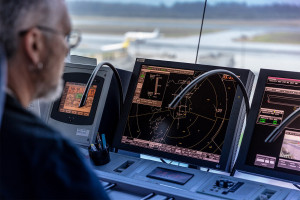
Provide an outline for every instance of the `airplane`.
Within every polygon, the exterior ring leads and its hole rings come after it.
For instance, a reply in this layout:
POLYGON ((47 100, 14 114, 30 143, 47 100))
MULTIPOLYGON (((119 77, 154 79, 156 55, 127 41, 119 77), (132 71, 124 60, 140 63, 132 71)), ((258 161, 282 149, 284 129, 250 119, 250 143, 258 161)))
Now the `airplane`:
MULTIPOLYGON (((154 39, 160 37, 160 33, 159 29, 156 29, 152 32, 126 32, 124 35, 124 40, 120 43, 111 44, 100 46, 100 47, 96 44, 88 44, 86 47, 94 52, 94 48, 97 52, 98 53, 88 53, 87 56, 97 58, 97 60, 113 60, 121 58, 128 57, 128 49, 132 41, 133 42, 139 42, 139 43, 150 39, 154 39)), ((84 50, 87 52, 89 51, 84 50)))
POLYGON ((100 46, 100 51, 103 52, 108 52, 120 50, 124 50, 128 48, 130 45, 130 41, 129 39, 125 39, 122 43, 111 44, 102 46, 101 48, 100 46))
POLYGON ((125 39, 129 39, 131 41, 144 41, 150 39, 154 39, 160 37, 160 31, 157 27, 153 32, 126 32, 125 35, 125 39))
POLYGON ((129 39, 125 39, 124 41, 120 43, 112 44, 101 46, 99 50, 100 50, 99 53, 93 56, 97 58, 97 60, 113 60, 118 59, 124 57, 128 57, 128 49, 130 45, 130 41, 129 39))

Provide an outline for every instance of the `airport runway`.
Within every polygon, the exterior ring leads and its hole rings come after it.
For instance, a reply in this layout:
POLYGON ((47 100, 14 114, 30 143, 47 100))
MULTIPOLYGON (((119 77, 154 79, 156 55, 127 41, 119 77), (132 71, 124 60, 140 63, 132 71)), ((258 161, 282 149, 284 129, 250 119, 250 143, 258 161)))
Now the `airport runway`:
MULTIPOLYGON (((266 32, 266 30, 248 31, 227 30, 222 32, 209 33, 202 35, 199 54, 200 54, 199 62, 205 64, 219 65, 223 66, 244 68, 248 68, 257 74, 260 68, 278 69, 290 71, 300 71, 300 45, 292 44, 284 44, 249 42, 242 42, 235 40, 241 37, 249 37, 266 32), (229 61, 233 58, 233 63, 229 61)), ((132 42, 129 48, 129 53, 132 58, 139 57, 143 57, 155 59, 163 59, 184 62, 194 63, 195 61, 198 40, 198 36, 187 36, 189 37, 171 38, 160 37, 156 39, 148 40, 144 42, 132 42)), ((99 47, 110 44, 119 43, 125 40, 123 35, 108 35, 84 34, 81 46, 82 48, 97 52, 99 47)))

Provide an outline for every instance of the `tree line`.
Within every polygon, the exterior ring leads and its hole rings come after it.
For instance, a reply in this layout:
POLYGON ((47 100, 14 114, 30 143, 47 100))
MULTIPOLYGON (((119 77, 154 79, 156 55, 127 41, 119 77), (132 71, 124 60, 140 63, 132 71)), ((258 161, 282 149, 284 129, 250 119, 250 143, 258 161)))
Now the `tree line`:
MULTIPOLYGON (((111 3, 107 3, 90 1, 74 1, 72 2, 68 2, 68 7, 71 13, 75 15, 92 15, 105 16, 128 17, 146 17, 154 18, 152 17, 163 18, 193 18, 198 19, 202 17, 204 4, 200 2, 177 3, 172 6, 168 7, 162 4, 158 6, 132 3, 133 4, 111 3)), ((213 5, 208 4, 206 12, 206 18, 213 19, 300 19, 300 6, 294 6, 286 4, 260 5, 249 6, 249 5, 241 3, 221 3, 213 5)))

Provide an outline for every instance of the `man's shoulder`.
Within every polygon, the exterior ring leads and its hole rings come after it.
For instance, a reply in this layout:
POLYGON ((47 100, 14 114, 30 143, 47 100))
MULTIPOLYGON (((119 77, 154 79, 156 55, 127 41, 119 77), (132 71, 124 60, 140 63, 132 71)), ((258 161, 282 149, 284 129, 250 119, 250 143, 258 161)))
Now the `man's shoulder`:
POLYGON ((5 108, 1 132, 0 159, 2 164, 0 171, 2 179, 0 183, 6 190, 7 196, 16 197, 20 196, 23 197, 52 198, 71 198, 94 199, 98 198, 107 199, 108 198, 95 175, 92 171, 88 163, 73 144, 66 139, 57 131, 46 124, 36 116, 25 109, 21 108, 16 105, 7 104, 5 108), (19 170, 21 165, 23 170, 19 170), (15 188, 21 188, 16 191, 15 188), (23 187, 15 187, 17 185, 23 187))
POLYGON ((79 152, 75 145, 67 139, 58 131, 48 125, 39 118, 39 117, 25 109, 16 102, 12 102, 12 99, 8 98, 5 107, 4 111, 2 124, 1 129, 1 144, 4 148, 1 148, 9 154, 18 153, 18 154, 28 158, 36 158, 30 160, 35 160, 39 162, 32 162, 31 165, 42 164, 40 162, 47 163, 56 160, 61 160, 66 159, 63 157, 68 157, 76 159, 81 159, 79 152))
POLYGON ((49 153, 47 152, 52 151, 52 155, 59 154, 67 149, 72 152, 73 151, 77 151, 73 144, 68 141, 61 133, 48 125, 37 116, 36 115, 21 107, 17 102, 13 102, 14 100, 8 98, 5 106, 2 123, 1 130, 1 144, 10 148, 9 146, 13 146, 24 154, 23 156, 29 156, 33 154, 38 157, 49 153))
POLYGON ((43 139, 58 139, 62 135, 56 130, 48 125, 38 117, 34 114, 20 106, 17 101, 12 98, 7 97, 3 115, 2 131, 9 132, 11 136, 15 135, 18 137, 34 137, 43 139))

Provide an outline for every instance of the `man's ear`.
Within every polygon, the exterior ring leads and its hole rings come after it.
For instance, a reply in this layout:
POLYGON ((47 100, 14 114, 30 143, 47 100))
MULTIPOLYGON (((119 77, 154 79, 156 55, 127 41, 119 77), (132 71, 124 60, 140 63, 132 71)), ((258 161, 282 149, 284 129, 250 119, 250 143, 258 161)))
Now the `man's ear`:
POLYGON ((25 53, 28 58, 32 63, 34 67, 38 65, 38 63, 40 63, 42 59, 42 54, 44 46, 43 38, 43 34, 42 33, 39 29, 35 28, 33 28, 27 32, 23 37, 23 41, 22 42, 24 47, 25 53))

